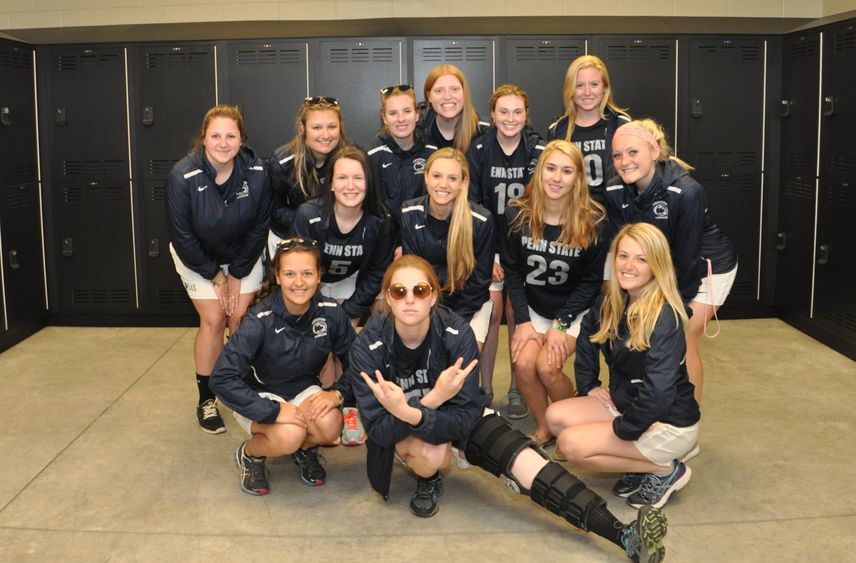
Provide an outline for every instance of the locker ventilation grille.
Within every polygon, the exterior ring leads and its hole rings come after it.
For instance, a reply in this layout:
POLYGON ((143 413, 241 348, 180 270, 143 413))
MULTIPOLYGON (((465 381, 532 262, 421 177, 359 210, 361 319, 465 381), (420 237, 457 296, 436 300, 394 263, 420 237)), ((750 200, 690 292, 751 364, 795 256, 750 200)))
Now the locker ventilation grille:
POLYGON ((272 50, 238 50, 236 53, 236 65, 243 65, 297 64, 301 62, 300 50, 296 49, 282 49, 272 50))
POLYGON ((753 151, 744 151, 740 152, 699 152, 697 158, 696 164, 698 168, 709 172, 716 171, 727 173, 732 173, 738 170, 751 169, 758 168, 758 155, 753 151))
POLYGON ((856 315, 851 314, 831 307, 824 307, 822 313, 823 317, 833 324, 851 332, 856 333, 856 315))
POLYGON ((1 175, 4 185, 28 183, 37 181, 37 174, 35 162, 30 161, 28 162, 17 162, 7 165, 3 170, 1 175))
POLYGON ((513 54, 515 62, 555 61, 566 62, 579 56, 581 50, 576 46, 536 45, 519 45, 514 48, 513 54))
POLYGON ((856 174, 856 157, 852 157, 837 155, 832 155, 830 160, 829 171, 832 174, 836 176, 841 176, 853 178, 856 174))
POLYGON ((122 289, 72 289, 72 303, 77 304, 130 304, 130 291, 122 289))
POLYGON ((816 161, 815 163, 816 157, 807 153, 800 153, 786 152, 784 156, 785 169, 792 171, 805 171, 810 172, 815 169, 816 161))
POLYGON ((742 297, 753 297, 755 292, 754 291, 754 284, 751 282, 739 281, 735 281, 732 287, 730 294, 735 296, 742 297))
POLYGON ((856 31, 851 28, 844 32, 833 35, 832 43, 833 51, 838 52, 847 51, 856 49, 856 31))
POLYGON ((157 303, 166 305, 191 303, 186 291, 185 290, 157 290, 157 303))
POLYGON ((123 176, 122 172, 126 169, 124 162, 120 160, 107 160, 103 161, 97 160, 67 160, 63 162, 63 174, 66 176, 123 176))
POLYGON ((11 210, 12 209, 35 207, 37 200, 37 195, 33 185, 28 186, 21 186, 15 189, 12 189, 7 192, 7 208, 11 210))
POLYGON ((741 61, 755 61, 759 60, 760 54, 760 48, 756 45, 745 45, 723 44, 709 45, 700 45, 696 47, 695 56, 697 60, 718 60, 741 61))
POLYGON ((155 161, 154 159, 149 161, 149 174, 152 176, 158 176, 160 177, 167 176, 170 172, 177 160, 160 159, 155 161))
POLYGON ((32 70, 32 55, 30 51, 25 51, 18 48, 0 50, 0 67, 6 68, 17 69, 32 70))
MULTIPOLYGON (((842 205, 846 207, 856 207, 856 186, 852 186, 847 183, 836 183, 830 185, 828 190, 829 198, 829 202, 842 205)), ((839 214, 844 210, 838 210, 839 214)))
POLYGON ((204 51, 174 51, 176 52, 158 53, 154 52, 146 53, 145 61, 147 70, 153 70, 169 68, 206 67, 211 65, 211 58, 208 52, 204 51))
POLYGON ((113 69, 122 67, 122 60, 118 53, 103 53, 99 54, 91 53, 85 53, 78 55, 67 54, 58 56, 58 70, 63 71, 89 70, 100 69, 113 69))
POLYGON ((807 183, 799 178, 786 180, 784 183, 784 196, 808 200, 813 200, 816 185, 807 183))
POLYGON ((814 57, 818 54, 819 42, 819 35, 815 35, 811 37, 800 37, 799 40, 790 45, 790 55, 791 59, 814 57))
POLYGON ((475 45, 472 46, 425 47, 422 52, 424 62, 484 62, 488 60, 488 52, 486 46, 481 46, 475 45))
POLYGON ((606 51, 608 60, 671 60, 671 55, 672 45, 668 44, 660 45, 649 45, 636 44, 632 45, 608 45, 606 51))
POLYGON ((331 48, 329 52, 329 62, 342 64, 353 63, 390 63, 394 61, 392 48, 388 47, 376 47, 372 48, 366 47, 355 47, 353 48, 331 48))
POLYGON ((65 186, 64 191, 64 197, 66 202, 70 203, 86 201, 124 201, 127 197, 127 188, 122 186, 108 185, 76 185, 72 186, 65 186))
POLYGON ((165 197, 166 189, 165 185, 157 185, 151 187, 150 195, 151 201, 164 201, 165 197))

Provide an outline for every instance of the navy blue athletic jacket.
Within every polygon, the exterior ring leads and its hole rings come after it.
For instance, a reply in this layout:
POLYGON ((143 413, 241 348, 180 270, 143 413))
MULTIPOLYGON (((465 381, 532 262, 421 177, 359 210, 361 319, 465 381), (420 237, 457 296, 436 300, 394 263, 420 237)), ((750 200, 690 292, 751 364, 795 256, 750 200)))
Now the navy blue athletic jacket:
MULTIPOLYGON (((431 105, 426 102, 423 102, 418 105, 420 112, 420 119, 416 127, 422 130, 427 140, 427 142, 439 148, 450 146, 452 142, 441 137, 437 138, 434 131, 434 127, 437 116, 431 105)), ((478 128, 474 138, 485 133, 491 124, 483 121, 479 121, 478 128)))
POLYGON ((402 202, 425 194, 424 167, 426 161, 438 147, 427 143, 423 132, 418 127, 414 134, 414 144, 409 150, 403 150, 389 133, 385 132, 378 135, 378 145, 367 152, 374 167, 376 184, 383 199, 391 211, 397 224, 399 220, 402 202))
MULTIPOLYGON (((380 217, 365 214, 349 237, 348 245, 361 247, 362 254, 360 267, 357 274, 356 287, 354 293, 340 305, 350 318, 359 318, 369 310, 380 291, 383 276, 387 267, 392 261, 395 240, 392 235, 391 216, 380 217)), ((335 220, 333 213, 324 212, 319 198, 315 198, 303 204, 298 208, 293 227, 294 235, 315 240, 321 253, 325 269, 330 269, 329 256, 324 249, 331 234, 331 222, 335 220)), ((354 273, 349 271, 341 279, 346 278, 354 273)), ((342 244, 337 241, 336 245, 342 244)))
MULTIPOLYGON (((285 307, 280 290, 276 289, 273 293, 251 308, 244 317, 237 331, 230 336, 216 363, 209 382, 209 387, 228 407, 249 419, 260 423, 271 424, 275 422, 280 410, 279 402, 258 396, 260 392, 271 392, 289 401, 311 385, 321 385, 318 376, 331 351, 339 358, 344 368, 348 366, 349 353, 355 334, 348 317, 335 301, 314 297, 307 312, 299 316, 291 315, 285 307)), ((341 392, 347 403, 354 401, 350 383, 343 377, 330 388, 341 392)))
MULTIPOLYGON (((235 159, 236 172, 239 176, 232 193, 222 193, 214 181, 216 173, 205 157, 203 148, 192 150, 172 168, 167 183, 167 212, 171 242, 178 256, 186 266, 206 279, 214 279, 223 264, 229 264, 229 274, 237 278, 247 277, 261 254, 266 242, 270 218, 271 196, 266 169, 250 147, 242 146, 235 159)), ((224 188, 233 184, 224 184, 224 188)))
MULTIPOLYGON (((489 289, 491 282, 495 250, 494 223, 489 212, 481 206, 471 203, 473 222, 473 238, 475 267, 463 289, 451 294, 444 292, 443 303, 469 321, 489 298, 489 289)), ((437 239, 427 225, 429 204, 427 195, 403 203, 401 219, 401 240, 404 254, 412 254, 420 256, 429 262, 434 268, 441 283, 445 285, 448 277, 447 258, 448 238, 437 239)))
MULTIPOLYGON (((617 128, 631 120, 625 115, 616 113, 613 109, 607 106, 604 113, 604 117, 607 122, 607 128, 605 133, 607 162, 611 163, 611 142, 617 128)), ((568 128, 568 117, 564 116, 559 118, 548 127, 548 141, 565 138, 568 128)), ((610 174, 605 177, 609 178, 610 174)))
MULTIPOLYGON (((493 194, 483 193, 483 180, 490 179, 490 168, 493 164, 494 150, 501 150, 496 140, 497 130, 495 126, 491 126, 483 135, 475 139, 470 146, 467 156, 470 177, 468 193, 469 199, 483 206, 496 215, 497 211, 493 194)), ((526 125, 521 133, 521 138, 527 158, 527 177, 520 182, 525 186, 534 173, 537 161, 544 149, 544 144, 539 134, 526 125)))
POLYGON ((619 336, 614 343, 596 344, 590 341, 590 336, 599 330, 602 295, 583 319, 577 344, 574 368, 579 395, 585 395, 593 388, 601 385, 599 378, 599 352, 603 353, 609 372, 609 389, 611 398, 622 414, 613 420, 613 431, 622 440, 637 440, 656 421, 679 427, 691 426, 700 420, 699 406, 694 398, 694 387, 689 381, 685 362, 686 344, 683 323, 668 303, 663 305, 650 339, 651 347, 644 351, 632 351, 627 348, 628 333, 626 325, 626 311, 619 329, 619 336))
POLYGON ((606 189, 605 205, 610 225, 610 240, 625 223, 644 222, 657 226, 665 235, 670 245, 680 292, 685 301, 691 301, 697 294, 700 281, 707 273, 705 259, 711 259, 713 273, 722 273, 732 270, 737 264, 737 254, 732 244, 712 221, 708 213, 706 197, 703 187, 683 168, 673 160, 658 162, 653 179, 647 189, 639 195, 635 184, 625 186, 618 177, 606 189))
POLYGON ((273 199, 270 230, 280 238, 287 238, 293 234, 293 223, 297 208, 307 200, 321 194, 321 186, 325 183, 329 165, 329 157, 321 168, 316 169, 312 153, 307 149, 306 154, 304 172, 308 196, 301 191, 297 181, 297 173, 294 163, 295 156, 290 150, 286 143, 275 150, 269 162, 271 185, 273 199))
MULTIPOLYGON (((453 443, 460 449, 464 448, 470 433, 481 416, 485 404, 484 396, 479 393, 479 370, 478 366, 469 374, 459 393, 435 410, 423 406, 416 396, 407 402, 422 411, 422 421, 414 427, 390 414, 378 401, 360 375, 362 371, 376 381, 375 370, 379 370, 386 381, 393 380, 396 372, 396 358, 391 348, 394 338, 394 320, 390 315, 375 314, 356 337, 351 350, 350 363, 346 372, 347 380, 351 382, 356 401, 367 436, 367 471, 372 487, 386 498, 388 494, 395 444, 411 434, 431 444, 453 443)), ((461 357, 465 367, 472 359, 480 357, 473 331, 463 319, 444 306, 438 304, 431 316, 428 338, 429 344, 428 377, 432 388, 440 373, 461 357)))

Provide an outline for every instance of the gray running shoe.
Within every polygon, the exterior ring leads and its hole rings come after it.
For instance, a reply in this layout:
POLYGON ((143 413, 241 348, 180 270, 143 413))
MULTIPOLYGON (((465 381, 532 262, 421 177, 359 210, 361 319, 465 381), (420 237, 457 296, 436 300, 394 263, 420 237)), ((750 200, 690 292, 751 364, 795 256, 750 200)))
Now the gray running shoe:
POLYGON ((635 522, 627 525, 621 531, 621 540, 628 557, 635 562, 658 563, 665 558, 665 548, 663 544, 663 539, 667 533, 668 525, 665 514, 658 508, 646 505, 640 509, 635 522))
POLYGON ((506 410, 506 417, 513 420, 524 418, 528 416, 528 410, 521 395, 517 389, 513 389, 508 392, 508 406, 506 410))
POLYGON ((244 452, 244 448, 248 441, 244 441, 235 452, 235 463, 241 473, 241 488, 245 493, 256 496, 267 495, 269 492, 269 486, 267 478, 267 470, 264 457, 258 458, 247 456, 244 452))
POLYGON ((652 474, 646 474, 638 490, 628 497, 628 504, 636 508, 640 508, 644 505, 651 505, 659 508, 663 506, 674 492, 681 489, 689 482, 692 473, 690 468, 678 460, 674 460, 672 464, 672 470, 669 475, 663 476, 652 474))
POLYGON ((411 499, 410 504, 411 512, 416 516, 424 518, 430 517, 436 514, 438 510, 438 504, 437 502, 443 491, 443 485, 442 474, 438 472, 436 476, 432 478, 425 478, 417 477, 417 488, 411 499))

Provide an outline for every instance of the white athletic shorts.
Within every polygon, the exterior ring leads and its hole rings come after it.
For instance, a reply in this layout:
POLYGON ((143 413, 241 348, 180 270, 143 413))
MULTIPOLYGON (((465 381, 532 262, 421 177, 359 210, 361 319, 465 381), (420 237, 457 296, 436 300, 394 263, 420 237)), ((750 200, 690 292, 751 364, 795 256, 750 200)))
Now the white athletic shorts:
POLYGON ((476 311, 469 322, 470 326, 474 332, 477 341, 482 344, 484 343, 489 327, 493 303, 489 298, 482 306, 480 310, 476 311))
MULTIPOLYGON (((307 398, 322 390, 321 386, 315 385, 311 385, 305 389, 291 400, 287 401, 281 397, 273 393, 263 392, 257 393, 260 397, 269 399, 298 406, 307 398)), ((238 424, 249 434, 251 434, 251 426, 253 421, 236 412, 238 411, 233 411, 233 415, 238 424)))
MULTIPOLYGON (((528 308, 530 319, 534 329, 540 334, 546 334, 552 325, 554 319, 548 319, 538 314, 530 307, 528 308)), ((586 310, 579 314, 569 328, 566 330, 566 334, 575 338, 578 337, 582 321, 589 310, 586 310)))
MULTIPOLYGON (((658 465, 665 466, 670 466, 673 460, 682 458, 695 447, 698 441, 699 429, 699 423, 686 427, 679 427, 660 422, 654 422, 632 445, 648 460, 658 465)), ((622 414, 614 408, 608 407, 610 413, 614 418, 622 414)))
POLYGON ((702 278, 697 295, 691 300, 694 302, 702 303, 719 307, 724 304, 736 278, 738 266, 735 266, 732 270, 719 274, 713 274, 710 278, 706 275, 702 278))
MULTIPOLYGON (((176 271, 180 277, 190 299, 218 299, 212 281, 205 278, 189 268, 181 261, 174 249, 171 242, 169 247, 175 266, 176 271)), ((260 256, 250 273, 245 277, 241 279, 240 294, 254 293, 260 290, 264 276, 264 270, 260 256)), ((229 273, 227 264, 221 266, 225 274, 229 273)))

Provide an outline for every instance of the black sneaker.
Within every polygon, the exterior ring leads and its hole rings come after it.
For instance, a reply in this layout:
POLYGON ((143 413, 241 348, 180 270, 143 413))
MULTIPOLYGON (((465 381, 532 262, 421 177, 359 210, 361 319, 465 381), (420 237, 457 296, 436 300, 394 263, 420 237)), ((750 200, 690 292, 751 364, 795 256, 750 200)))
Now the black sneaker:
POLYGON ((438 505, 437 501, 442 494, 443 487, 442 474, 438 471, 435 476, 430 478, 425 478, 417 477, 417 486, 416 491, 411 499, 410 504, 411 512, 416 516, 424 518, 430 517, 437 513, 438 509, 438 505))
POLYGON ((244 441, 235 452, 235 464, 241 472, 241 488, 245 493, 258 496, 269 494, 269 486, 267 478, 267 470, 264 457, 258 458, 248 456, 243 452, 247 441, 244 441))
POLYGON ((508 392, 507 396, 508 404, 506 412, 506 417, 513 420, 525 418, 528 416, 528 409, 521 395, 517 389, 513 389, 508 392))
POLYGON ((665 556, 665 548, 663 544, 663 539, 667 533, 668 525, 665 514, 658 508, 646 505, 639 510, 636 522, 626 525, 621 531, 621 540, 627 555, 632 561, 648 563, 659 563, 665 556))
POLYGON ((292 456, 295 464, 299 465, 301 481, 310 486, 321 486, 325 483, 326 472, 320 461, 318 454, 318 446, 305 450, 298 449, 292 456))
POLYGON ((209 399, 197 406, 197 418, 200 428, 205 432, 212 434, 219 434, 227 432, 224 422, 216 405, 214 399, 209 399))
POLYGON ((628 497, 628 503, 635 508, 640 508, 644 505, 650 505, 660 508, 667 502, 672 493, 684 487, 690 481, 692 470, 682 462, 674 459, 670 475, 660 476, 653 474, 646 474, 640 486, 639 490, 628 497))
POLYGON ((626 473, 614 484, 612 491, 617 497, 625 498, 639 490, 639 489, 646 474, 642 473, 626 473))

